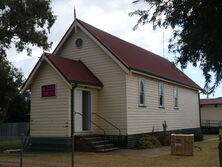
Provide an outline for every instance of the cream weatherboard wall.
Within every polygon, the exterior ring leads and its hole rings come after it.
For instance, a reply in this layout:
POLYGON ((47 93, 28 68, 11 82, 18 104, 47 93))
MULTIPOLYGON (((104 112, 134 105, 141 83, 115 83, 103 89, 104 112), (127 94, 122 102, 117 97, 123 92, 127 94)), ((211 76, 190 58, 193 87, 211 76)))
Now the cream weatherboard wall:
POLYGON ((214 120, 221 121, 222 119, 222 104, 218 104, 216 108, 214 104, 212 105, 202 105, 201 110, 201 120, 214 120))
POLYGON ((47 62, 43 61, 35 76, 33 81, 31 85, 31 119, 30 123, 31 129, 31 137, 61 137, 69 136, 68 121, 69 117, 70 95, 70 91, 67 85, 51 66, 47 62), (49 97, 41 98, 41 86, 50 84, 56 84, 56 97, 49 97))
POLYGON ((179 108, 174 110, 173 95, 173 89, 175 85, 165 82, 161 82, 164 83, 164 108, 159 108, 158 93, 159 91, 158 86, 160 81, 146 77, 141 76, 133 74, 134 75, 127 75, 126 78, 127 100, 127 132, 130 136, 130 134, 137 134, 151 132, 153 128, 155 132, 156 131, 163 131, 162 124, 166 119, 167 126, 167 130, 185 129, 192 128, 200 128, 199 115, 198 96, 198 92, 187 88, 178 86, 178 103, 179 108), (139 96, 138 91, 139 78, 143 78, 145 82, 145 107, 138 107, 139 102, 138 100, 139 96))
MULTIPOLYGON (((32 85, 31 86, 31 127, 31 137, 69 137, 71 133, 71 121, 70 104, 71 106, 70 99, 71 101, 70 94, 70 90, 66 83, 62 79, 50 65, 46 62, 42 62, 41 66, 36 74, 32 85), (56 97, 41 98, 41 86, 49 84, 56 84, 56 97)), ((92 106, 92 111, 96 113, 98 112, 98 89, 93 89, 79 88, 82 89, 87 90, 91 92, 92 106)), ((92 116, 93 121, 97 123, 98 122, 97 118, 92 116)), ((100 132, 96 127, 92 126, 92 130, 100 132)))
MULTIPOLYGON (((126 119, 126 87, 125 72, 120 68, 118 64, 109 57, 92 39, 85 34, 82 30, 78 29, 77 33, 72 33, 59 50, 56 54, 57 55, 76 60, 81 60, 96 76, 103 83, 104 87, 99 91, 98 96, 98 106, 99 114, 108 120, 121 129, 122 134, 126 134, 126 124, 127 126, 126 119), (76 47, 75 42, 80 37, 83 41, 82 47, 78 48, 76 47)), ((118 131, 100 119, 100 125, 105 128, 108 134, 117 134, 118 131)))

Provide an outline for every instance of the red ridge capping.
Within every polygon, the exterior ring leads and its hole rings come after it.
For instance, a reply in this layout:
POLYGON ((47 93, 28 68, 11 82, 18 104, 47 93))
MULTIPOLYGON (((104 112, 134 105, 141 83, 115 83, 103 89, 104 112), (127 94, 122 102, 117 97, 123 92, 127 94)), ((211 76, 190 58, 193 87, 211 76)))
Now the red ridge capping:
POLYGON ((47 58, 55 67, 66 79, 67 81, 93 85, 102 87, 104 85, 99 80, 81 61, 77 61, 70 59, 62 57, 47 53, 44 53, 44 54, 47 58))
POLYGON ((78 19, 77 18, 78 23, 79 23, 95 38, 106 48, 124 65, 128 68, 149 73, 158 76, 189 86, 200 90, 203 89, 199 86, 186 75, 176 67, 172 65, 172 63, 164 58, 161 57, 151 52, 137 46, 112 35, 96 28, 78 19))
POLYGON ((209 99, 200 99, 200 104, 204 105, 203 104, 205 105, 210 104, 222 104, 222 98, 213 98, 209 99))

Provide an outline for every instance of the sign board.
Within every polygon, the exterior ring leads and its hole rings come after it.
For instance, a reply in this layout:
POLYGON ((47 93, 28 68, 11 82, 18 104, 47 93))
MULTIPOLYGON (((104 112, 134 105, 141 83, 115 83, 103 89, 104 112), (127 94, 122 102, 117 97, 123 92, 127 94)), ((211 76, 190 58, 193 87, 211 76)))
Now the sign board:
POLYGON ((41 93, 42 97, 51 97, 55 96, 55 84, 50 84, 52 85, 43 85, 41 88, 41 93))

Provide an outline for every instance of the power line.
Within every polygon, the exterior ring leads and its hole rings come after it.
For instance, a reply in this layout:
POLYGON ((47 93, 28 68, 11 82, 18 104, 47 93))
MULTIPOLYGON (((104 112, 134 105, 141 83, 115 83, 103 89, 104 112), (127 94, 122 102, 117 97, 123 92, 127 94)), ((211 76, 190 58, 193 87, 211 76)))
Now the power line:
POLYGON ((165 59, 165 52, 164 48, 165 50, 164 45, 164 27, 163 30, 163 47, 162 45, 163 49, 162 47, 163 51, 163 56, 165 59))

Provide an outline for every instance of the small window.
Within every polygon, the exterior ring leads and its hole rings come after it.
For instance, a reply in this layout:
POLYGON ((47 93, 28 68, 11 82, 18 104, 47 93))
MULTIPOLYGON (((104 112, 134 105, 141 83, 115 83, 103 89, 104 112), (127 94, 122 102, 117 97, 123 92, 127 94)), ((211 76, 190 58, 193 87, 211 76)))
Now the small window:
POLYGON ((174 87, 174 108, 178 108, 178 87, 174 87))
POLYGON ((145 98, 144 85, 144 81, 145 80, 141 79, 139 81, 139 104, 140 106, 144 106, 145 104, 145 98))
POLYGON ((159 107, 164 107, 164 84, 163 83, 159 83, 159 107))

